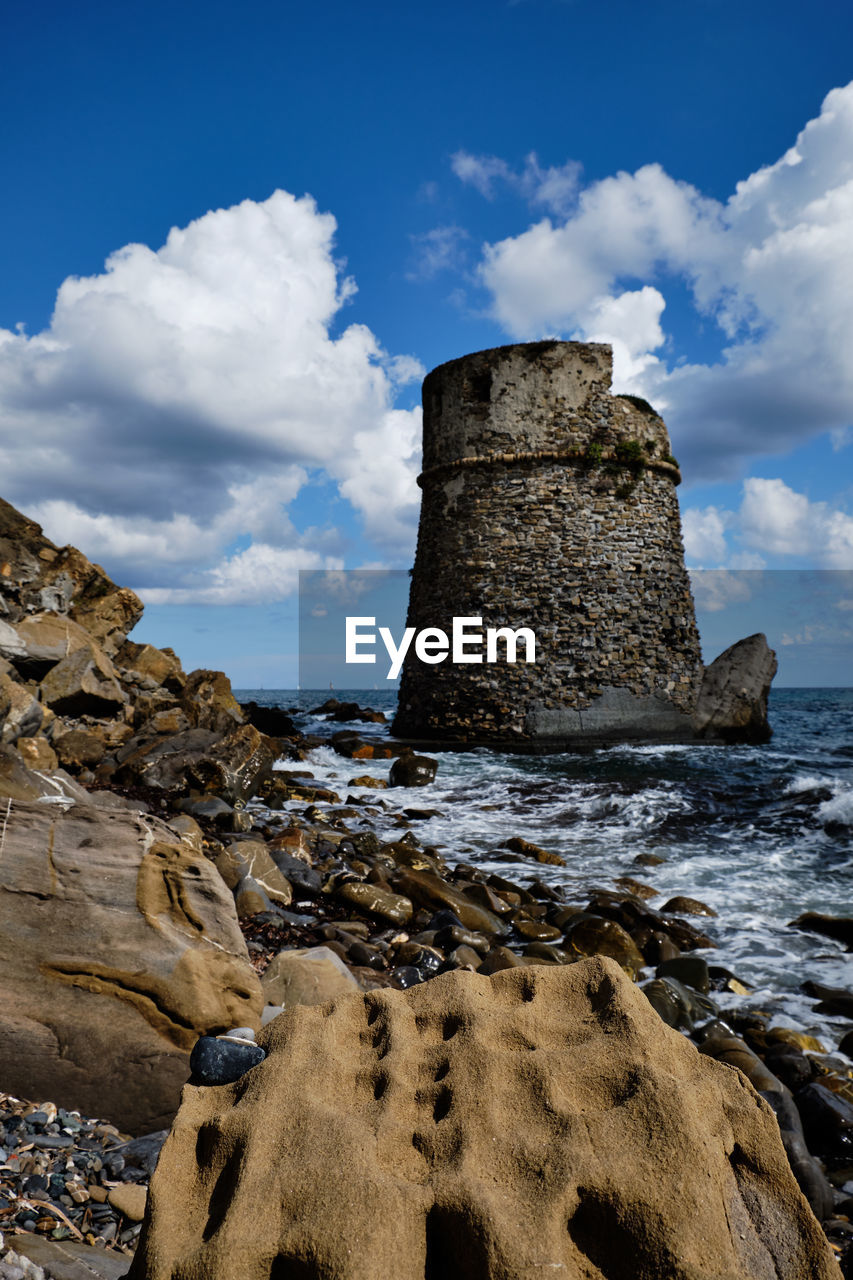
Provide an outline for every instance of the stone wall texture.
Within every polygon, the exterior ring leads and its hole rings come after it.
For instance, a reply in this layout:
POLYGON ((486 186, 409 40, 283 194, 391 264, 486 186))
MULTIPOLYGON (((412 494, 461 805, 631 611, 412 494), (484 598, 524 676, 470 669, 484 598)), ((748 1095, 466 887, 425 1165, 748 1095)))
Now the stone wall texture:
POLYGON ((531 627, 537 636, 536 664, 503 662, 474 664, 424 664, 410 651, 403 673, 395 733, 406 737, 529 745, 585 744, 611 740, 688 740, 703 668, 689 580, 685 567, 676 489, 680 476, 663 419, 643 400, 610 394, 612 359, 609 346, 556 341, 507 346, 476 353, 438 367, 424 381, 424 468, 420 481, 423 493, 417 551, 411 584, 408 626, 450 628, 453 616, 483 617, 483 627, 531 627))

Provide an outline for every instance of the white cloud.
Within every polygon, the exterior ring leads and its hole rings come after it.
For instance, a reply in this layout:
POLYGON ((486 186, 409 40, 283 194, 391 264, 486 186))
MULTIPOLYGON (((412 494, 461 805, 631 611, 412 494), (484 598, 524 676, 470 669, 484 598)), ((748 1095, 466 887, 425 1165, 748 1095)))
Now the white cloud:
POLYGON ((744 495, 739 514, 740 537, 746 545, 773 555, 806 557, 822 568, 853 569, 853 516, 831 508, 826 502, 810 502, 806 496, 793 490, 780 479, 750 478, 744 482, 744 495))
POLYGON ((416 281, 431 279, 440 272, 457 268, 462 264, 464 253, 464 242, 469 238, 467 231, 456 225, 444 225, 410 237, 413 247, 413 266, 407 274, 408 279, 416 281))
POLYGON ((682 513, 682 528, 686 559, 689 564, 695 564, 699 569, 711 563, 720 564, 726 560, 728 551, 725 535, 725 530, 731 522, 731 513, 723 511, 714 506, 710 506, 704 509, 688 508, 682 513))
POLYGON ((691 563, 724 565, 732 569, 758 569, 766 566, 768 557, 776 558, 782 568, 786 559, 806 560, 819 569, 853 570, 853 516, 822 501, 813 502, 805 494, 797 492, 779 478, 751 477, 743 482, 742 499, 738 511, 728 511, 712 505, 705 508, 687 508, 681 516, 687 560, 691 563))
POLYGON ((516 172, 502 157, 476 155, 460 150, 451 157, 451 168, 462 182, 472 186, 489 201, 495 198, 497 185, 502 184, 519 193, 533 206, 539 205, 556 214, 565 214, 572 208, 577 196, 582 166, 572 160, 561 166, 542 167, 535 152, 529 153, 521 170, 516 172))
POLYGON ((102 275, 63 282, 49 329, 34 336, 0 330, 0 464, 4 496, 42 520, 50 537, 75 542, 125 580, 189 599, 242 599, 277 580, 290 582, 295 565, 325 567, 329 552, 316 542, 306 545, 285 510, 311 476, 329 477, 391 553, 408 559, 416 527, 419 411, 394 408, 396 388, 423 375, 420 364, 410 356, 389 357, 365 325, 336 328, 356 285, 340 272, 333 256, 335 222, 309 199, 277 191, 267 200, 208 213, 184 228, 174 228, 160 250, 130 244, 109 257, 102 275), (249 539, 253 544, 234 552, 232 544, 249 539))
POLYGON ((730 604, 745 602, 752 598, 753 588, 756 583, 756 575, 724 569, 691 570, 690 576, 692 591, 697 608, 709 612, 719 612, 727 608, 730 604))
MULTIPOLYGON (((853 415, 853 247, 853 84, 828 93, 819 116, 807 123, 794 144, 780 159, 746 178, 724 205, 652 164, 593 183, 581 190, 570 216, 539 221, 521 233, 485 247, 479 275, 490 294, 493 314, 513 338, 532 339, 556 335, 608 338, 623 348, 622 387, 647 396, 664 412, 688 480, 700 471, 704 480, 735 477, 751 457, 784 452, 818 433, 833 432, 836 446, 843 447, 853 415), (698 315, 715 326, 721 348, 715 364, 683 363, 670 367, 660 354, 667 315, 654 317, 651 302, 619 309, 619 301, 650 288, 662 302, 674 277, 688 286, 698 315)), ((497 159, 468 157, 461 176, 488 191, 506 177, 497 159)))

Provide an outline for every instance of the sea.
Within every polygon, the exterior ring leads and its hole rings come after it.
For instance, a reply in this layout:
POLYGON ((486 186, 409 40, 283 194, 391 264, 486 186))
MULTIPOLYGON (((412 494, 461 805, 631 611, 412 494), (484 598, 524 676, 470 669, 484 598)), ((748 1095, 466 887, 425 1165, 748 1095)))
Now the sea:
MULTIPOLYGON (((585 752, 523 755, 485 749, 433 752, 439 763, 436 781, 427 789, 363 793, 389 807, 369 820, 380 835, 400 839, 395 817, 407 805, 439 811, 412 828, 421 843, 437 847, 450 867, 459 861, 495 871, 522 884, 534 877, 563 887, 567 901, 583 905, 592 888, 612 888, 616 877, 630 876, 660 891, 649 906, 659 907, 675 894, 697 898, 717 912, 716 918, 687 917, 715 941, 716 949, 700 952, 712 963, 726 967, 751 990, 747 996, 716 993, 721 1010, 737 1007, 763 1011, 772 1026, 785 1026, 816 1036, 832 1051, 851 1021, 818 1013, 801 988, 806 980, 853 990, 853 955, 839 943, 792 927, 790 922, 806 910, 853 917, 853 688, 772 689, 768 712, 774 735, 769 743, 751 746, 613 746, 585 752), (565 868, 504 861, 503 844, 518 835, 564 857, 565 868), (658 866, 638 865, 634 859, 647 852, 665 860, 658 866)), ((238 690, 238 700, 295 709, 297 726, 307 733, 325 733, 351 727, 365 737, 388 736, 388 726, 333 723, 310 711, 331 696, 394 715, 395 691, 238 690)), ((320 745, 301 766, 345 799, 353 775, 388 776, 388 760, 348 760, 320 745)))

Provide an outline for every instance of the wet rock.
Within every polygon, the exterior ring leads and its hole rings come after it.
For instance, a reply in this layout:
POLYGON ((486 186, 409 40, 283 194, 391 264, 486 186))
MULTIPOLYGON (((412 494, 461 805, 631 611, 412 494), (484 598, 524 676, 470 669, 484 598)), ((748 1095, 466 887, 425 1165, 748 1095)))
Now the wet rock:
POLYGON ((826 1158, 845 1158, 853 1162, 853 1104, 827 1088, 818 1079, 799 1089, 795 1095, 795 1102, 802 1121, 806 1142, 810 1151, 816 1155, 826 1158))
POLYGON ((617 922, 584 915, 569 923, 566 931, 564 947, 570 954, 577 956, 605 955, 611 957, 634 979, 638 977, 645 963, 644 958, 627 932, 617 922))
POLYGON ((198 1040, 190 1056, 191 1084, 216 1086, 233 1083, 244 1076, 246 1072, 261 1063, 266 1055, 263 1048, 247 1040, 229 1036, 210 1037, 206 1035, 198 1040))
POLYGON ((711 1249, 716 1273, 748 1280, 829 1280, 838 1273, 831 1251, 796 1189, 772 1118, 735 1074, 699 1054, 680 1035, 666 1029, 618 967, 600 958, 561 968, 531 967, 495 975, 451 972, 406 991, 384 990, 337 1001, 331 1009, 292 1008, 270 1023, 261 1037, 269 1055, 255 1070, 251 1088, 189 1089, 149 1190, 149 1219, 129 1275, 138 1280, 167 1280, 191 1256, 194 1270, 208 1280, 233 1280, 235 1258, 240 1260, 240 1280, 268 1280, 272 1258, 283 1275, 342 1280, 423 1280, 424 1276, 520 1277, 549 1274, 681 1276, 707 1274, 711 1249), (418 1087, 399 1087, 403 1064, 417 1072, 418 1087), (567 1072, 565 1045, 582 1045, 567 1072), (271 1192, 271 1153, 275 1158, 277 1192, 271 1192))
POLYGON ((780 1133, 792 1171, 815 1215, 821 1221, 830 1216, 834 1202, 833 1190, 821 1168, 806 1146, 801 1119, 790 1091, 742 1040, 719 1031, 707 1037, 700 1047, 700 1052, 739 1069, 770 1106, 776 1116, 780 1133))
POLYGON ((693 915, 701 915, 716 918, 718 913, 699 900, 682 895, 678 895, 668 900, 661 908, 662 913, 670 913, 693 915))
POLYGON ((370 709, 362 708, 355 702, 348 702, 342 703, 335 699, 328 699, 324 704, 310 711, 310 715, 326 714, 331 721, 346 722, 358 721, 383 724, 388 721, 383 712, 370 709))
POLYGON ((404 925, 410 920, 413 913, 413 904, 409 898, 377 885, 359 881, 349 881, 339 886, 336 891, 337 897, 382 920, 399 925, 404 925))
POLYGON ((636 896, 646 900, 659 896, 659 891, 653 887, 628 876, 622 876, 615 879, 614 882, 617 886, 636 896))
POLYGON ((351 787, 358 787, 372 789, 386 789, 389 785, 387 779, 376 778, 369 775, 361 775, 350 780, 347 785, 351 787))
POLYGON ((289 737, 295 735, 296 729, 293 721, 290 716, 279 707, 269 707, 261 706, 253 701, 240 704, 240 708, 246 721, 267 736, 275 738, 289 737))
POLYGON ((343 995, 350 994, 360 990, 357 982, 341 959, 328 946, 282 951, 273 959, 263 975, 261 981, 267 1004, 285 1007, 296 1005, 319 1005, 343 995))
MULTIPOLYGON (((228 852, 235 870, 239 866, 242 875, 249 875, 272 902, 283 907, 289 906, 292 900, 292 887, 273 859, 265 844, 255 840, 243 840, 231 845, 228 852)), ((221 870, 219 856, 216 861, 217 869, 221 870)))
POLYGON ((358 735, 349 731, 342 731, 333 735, 331 739, 331 744, 336 753, 346 758, 353 759, 390 759, 395 755, 395 751, 388 743, 363 739, 358 735))
POLYGON ((689 956, 680 956, 663 961, 659 964, 656 971, 656 977, 672 977, 696 991, 707 995, 710 989, 710 976, 707 962, 703 957, 689 956))
POLYGON ((633 862, 637 865, 653 867, 664 864, 666 859, 660 856, 650 853, 641 853, 634 857, 633 862))
POLYGON ((842 1036, 839 1045, 839 1051, 849 1057, 853 1058, 853 1027, 842 1036))
POLYGON ((777 669, 776 655, 768 646, 764 634, 755 634, 736 643, 705 668, 693 717, 693 727, 697 738, 712 741, 758 743, 768 741, 772 734, 767 717, 767 703, 770 686, 777 669))
POLYGON ((558 855, 548 851, 543 848, 520 837, 513 837, 506 842, 505 847, 512 852, 518 853, 524 857, 532 859, 541 864, 561 866, 566 866, 565 860, 558 855))
POLYGON ((400 869, 393 878, 395 888, 414 902, 427 907, 440 908, 449 908, 465 927, 495 937, 505 936, 510 927, 493 913, 479 906, 438 876, 426 871, 400 869))
POLYGON ((813 932, 843 943, 848 950, 853 950, 853 918, 847 917, 837 917, 815 912, 805 912, 789 923, 788 927, 797 928, 804 931, 813 932))
POLYGON ((711 1000, 688 987, 671 975, 655 978, 642 984, 642 989, 649 1002, 664 1022, 671 1027, 692 1031, 697 1023, 705 1021, 717 1015, 718 1010, 711 1000))
POLYGON ((438 767, 438 762, 432 758, 407 752, 396 759, 391 767, 389 777, 389 786, 394 787, 417 787, 429 785, 434 781, 438 767))
POLYGON ((815 1008, 819 1012, 840 1016, 853 1017, 853 992, 845 989, 831 987, 809 980, 802 984, 801 990, 806 994, 821 1002, 815 1008))

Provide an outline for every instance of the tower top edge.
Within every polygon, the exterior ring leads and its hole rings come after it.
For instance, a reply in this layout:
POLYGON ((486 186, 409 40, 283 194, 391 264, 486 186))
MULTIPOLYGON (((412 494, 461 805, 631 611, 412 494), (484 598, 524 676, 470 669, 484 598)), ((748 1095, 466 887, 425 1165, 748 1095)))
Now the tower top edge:
POLYGON ((435 367, 426 375, 425 382, 437 375, 454 367, 474 361, 484 361, 488 363, 504 360, 513 355, 517 355, 532 362, 552 354, 575 355, 585 354, 598 360, 604 360, 608 366, 612 366, 612 349, 611 344, 554 339, 533 342, 505 344, 495 347, 474 351, 445 362, 435 367))

